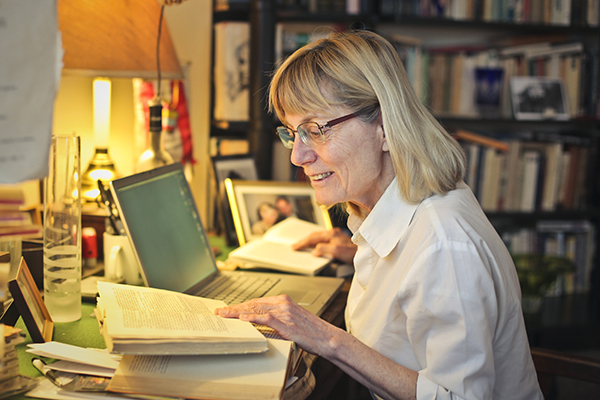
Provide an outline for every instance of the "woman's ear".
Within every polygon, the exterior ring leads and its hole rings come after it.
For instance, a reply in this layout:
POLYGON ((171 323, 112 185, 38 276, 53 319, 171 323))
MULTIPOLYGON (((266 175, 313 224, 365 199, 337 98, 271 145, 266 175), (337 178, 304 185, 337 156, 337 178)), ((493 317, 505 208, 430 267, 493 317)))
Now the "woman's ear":
POLYGON ((382 151, 387 152, 389 152, 389 147, 386 136, 385 131, 382 124, 378 125, 378 130, 380 130, 380 132, 382 139, 382 151))

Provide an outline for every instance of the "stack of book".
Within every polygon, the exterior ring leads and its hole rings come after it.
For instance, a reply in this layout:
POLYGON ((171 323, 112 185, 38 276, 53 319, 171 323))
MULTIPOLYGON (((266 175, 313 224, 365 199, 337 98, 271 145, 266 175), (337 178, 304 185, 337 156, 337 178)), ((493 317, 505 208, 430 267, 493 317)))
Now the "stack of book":
POLYGON ((297 355, 292 342, 266 338, 250 323, 236 319, 225 319, 215 315, 213 310, 226 305, 220 301, 159 289, 98 282, 99 298, 95 312, 107 347, 112 354, 121 354, 122 358, 107 387, 109 392, 182 398, 241 399, 279 399, 283 396, 285 385, 297 355))
POLYGON ((0 239, 7 237, 39 237, 42 232, 42 227, 32 222, 31 215, 25 211, 21 211, 21 207, 25 204, 25 195, 21 186, 11 185, 0 185, 0 239))
POLYGON ((223 302, 165 290, 104 282, 98 282, 99 298, 95 312, 107 349, 83 348, 54 341, 30 344, 27 352, 59 361, 37 367, 48 379, 41 381, 38 387, 29 392, 26 396, 47 398, 126 399, 136 398, 203 399, 270 400, 282 399, 288 378, 301 353, 290 341, 266 338, 251 323, 235 319, 225 319, 214 315, 215 308, 226 306, 223 302), (51 392, 57 397, 46 397, 51 392))
POLYGON ((21 330, 10 326, 0 324, 0 332, 3 332, 4 340, 0 340, 0 398, 5 398, 28 390, 35 385, 35 381, 28 377, 23 376, 19 374, 19 361, 17 355, 16 345, 23 342, 24 338, 21 334, 21 330))

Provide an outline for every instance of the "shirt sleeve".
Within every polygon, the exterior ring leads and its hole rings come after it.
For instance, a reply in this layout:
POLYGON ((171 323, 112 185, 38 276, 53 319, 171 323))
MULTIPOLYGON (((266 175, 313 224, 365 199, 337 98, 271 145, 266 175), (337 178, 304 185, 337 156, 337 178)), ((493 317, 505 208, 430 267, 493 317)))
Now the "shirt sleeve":
POLYGON ((445 240, 433 244, 423 251, 413 265, 406 281, 406 290, 401 291, 399 301, 406 314, 408 335, 411 346, 421 366, 417 386, 417 399, 483 399, 492 397, 495 379, 493 341, 498 312, 498 307, 493 276, 494 264, 493 258, 483 249, 477 249, 473 243, 445 240))

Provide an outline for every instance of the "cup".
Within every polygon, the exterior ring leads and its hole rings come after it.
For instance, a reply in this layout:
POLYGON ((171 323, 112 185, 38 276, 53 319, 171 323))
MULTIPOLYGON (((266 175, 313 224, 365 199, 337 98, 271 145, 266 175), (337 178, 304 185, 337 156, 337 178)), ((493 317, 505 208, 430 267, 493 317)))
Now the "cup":
POLYGON ((49 173, 45 180, 44 201, 44 301, 51 317, 54 322, 71 322, 81 318, 81 282, 82 250, 81 211, 80 152, 80 139, 76 136, 52 136, 51 142, 49 164, 49 173))
POLYGON ((114 235, 104 232, 103 236, 104 244, 104 262, 105 280, 112 282, 122 282, 133 285, 138 285, 142 283, 139 265, 130 242, 128 236, 124 235, 114 235))
POLYGON ((97 262, 98 251, 97 234, 95 228, 91 227, 84 227, 82 230, 82 244, 83 264, 84 268, 92 268, 96 266, 97 262))

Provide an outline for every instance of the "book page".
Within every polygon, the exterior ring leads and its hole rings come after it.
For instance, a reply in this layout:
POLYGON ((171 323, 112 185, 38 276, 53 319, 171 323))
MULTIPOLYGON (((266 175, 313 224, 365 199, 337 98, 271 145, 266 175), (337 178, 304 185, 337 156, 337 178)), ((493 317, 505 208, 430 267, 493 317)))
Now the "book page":
POLYGON ((261 240, 272 242, 289 244, 290 245, 314 232, 326 230, 323 226, 293 217, 289 217, 284 220, 276 224, 266 231, 261 240))
POLYGON ((234 261, 241 263, 241 268, 269 268, 282 271, 306 275, 313 275, 325 267, 331 260, 327 258, 313 256, 309 251, 294 251, 289 244, 285 244, 261 240, 256 240, 248 243, 231 252, 229 258, 234 261))
POLYGON ((248 322, 232 319, 225 319, 213 314, 215 308, 225 306, 225 302, 158 289, 116 284, 105 282, 98 282, 98 291, 100 296, 98 300, 98 308, 105 321, 106 332, 113 338, 164 338, 170 341, 213 336, 217 341, 221 338, 233 338, 238 337, 246 339, 265 340, 261 333, 248 322))
POLYGON ((280 340, 268 339, 269 350, 265 353, 244 355, 191 356, 124 356, 108 387, 109 391, 173 397, 211 399, 280 399, 288 373, 292 342, 280 340))

